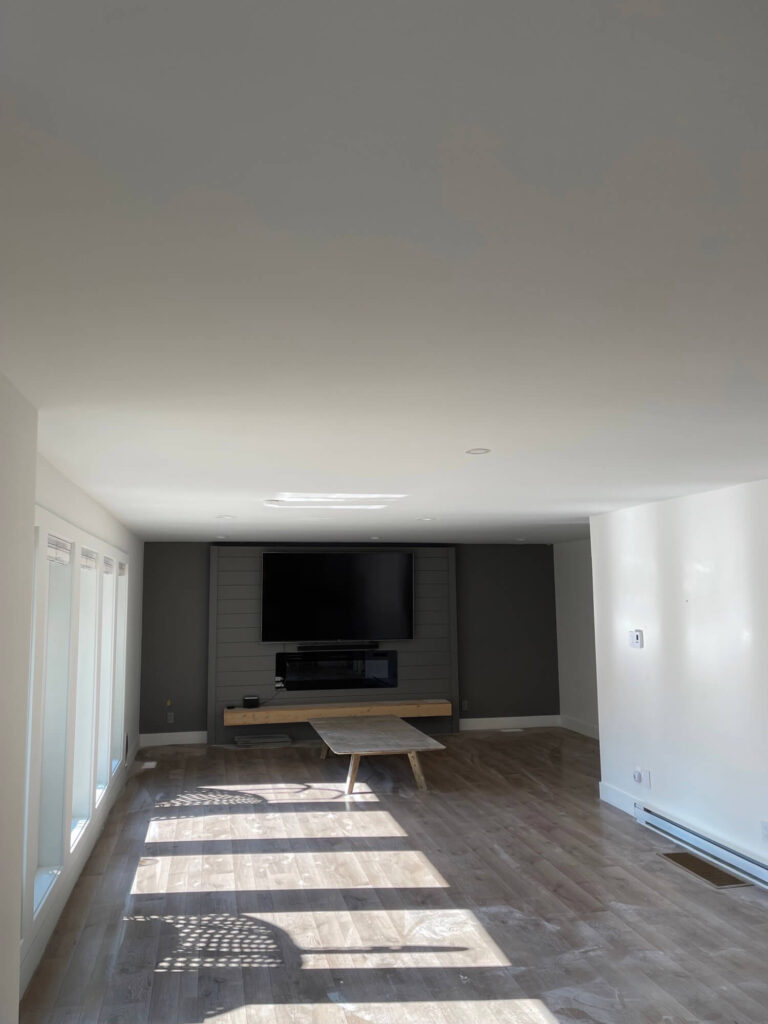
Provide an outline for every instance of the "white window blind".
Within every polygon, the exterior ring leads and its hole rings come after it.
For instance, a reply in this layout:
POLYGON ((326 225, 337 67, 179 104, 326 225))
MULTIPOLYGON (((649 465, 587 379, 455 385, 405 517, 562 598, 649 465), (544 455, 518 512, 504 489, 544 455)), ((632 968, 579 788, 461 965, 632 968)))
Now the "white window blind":
POLYGON ((94 552, 84 548, 81 551, 80 565, 82 570, 96 570, 98 566, 98 555, 94 552))
POLYGON ((47 560, 65 565, 70 565, 72 554, 72 544, 69 542, 55 536, 49 534, 47 538, 47 560))

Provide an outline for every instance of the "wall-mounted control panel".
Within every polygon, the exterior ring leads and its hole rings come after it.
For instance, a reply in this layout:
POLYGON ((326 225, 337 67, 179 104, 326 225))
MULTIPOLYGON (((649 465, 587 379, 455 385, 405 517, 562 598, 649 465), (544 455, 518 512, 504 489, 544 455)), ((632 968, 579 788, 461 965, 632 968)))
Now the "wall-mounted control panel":
POLYGON ((643 630, 639 629, 633 629, 629 631, 629 645, 633 648, 644 648, 644 637, 643 630))

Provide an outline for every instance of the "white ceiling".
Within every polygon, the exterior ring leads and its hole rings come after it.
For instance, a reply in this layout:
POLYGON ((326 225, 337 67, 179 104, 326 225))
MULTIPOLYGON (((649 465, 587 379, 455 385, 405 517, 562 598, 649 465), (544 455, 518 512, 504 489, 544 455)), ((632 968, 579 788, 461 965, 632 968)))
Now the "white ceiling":
POLYGON ((0 368, 40 409, 40 449, 49 460, 146 538, 490 541, 551 540, 584 535, 588 514, 768 475, 768 287, 768 5, 737 0, 379 0, 91 0, 7 0, 2 31, 2 324, 0 368), (385 511, 286 511, 261 504, 281 490, 407 493, 385 511), (490 447, 488 456, 466 456, 472 446, 490 447), (218 512, 238 517, 222 528, 218 512))

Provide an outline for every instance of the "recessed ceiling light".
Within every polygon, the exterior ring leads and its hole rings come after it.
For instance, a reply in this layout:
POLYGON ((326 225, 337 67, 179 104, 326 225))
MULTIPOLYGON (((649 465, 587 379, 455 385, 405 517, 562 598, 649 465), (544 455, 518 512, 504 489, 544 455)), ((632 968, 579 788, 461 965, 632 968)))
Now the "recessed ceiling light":
POLYGON ((228 514, 218 514, 214 517, 218 520, 225 521, 230 521, 236 518, 234 515, 228 514))
POLYGON ((370 539, 373 540, 378 540, 381 538, 378 536, 371 536, 370 539))
POLYGON ((491 449, 482 447, 466 449, 466 454, 475 455, 483 455, 489 453, 491 449))
POLYGON ((515 540, 516 542, 521 543, 525 542, 527 538, 523 537, 516 537, 515 540))
POLYGON ((218 540, 225 540, 227 536, 223 535, 217 535, 216 538, 218 540))
POLYGON ((419 517, 418 521, 427 522, 435 521, 435 517, 431 517, 427 516, 428 517, 419 517))

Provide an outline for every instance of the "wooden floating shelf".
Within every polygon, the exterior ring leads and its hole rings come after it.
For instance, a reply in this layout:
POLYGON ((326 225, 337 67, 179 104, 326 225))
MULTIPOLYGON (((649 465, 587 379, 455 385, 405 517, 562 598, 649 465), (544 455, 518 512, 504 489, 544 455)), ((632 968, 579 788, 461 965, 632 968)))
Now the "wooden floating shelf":
POLYGON ((306 722, 310 719, 362 716, 373 716, 390 715, 402 718, 429 717, 446 717, 452 715, 452 703, 447 699, 425 699, 409 701, 387 701, 347 703, 336 703, 268 706, 253 708, 226 709, 223 713, 224 726, 236 726, 306 722))

